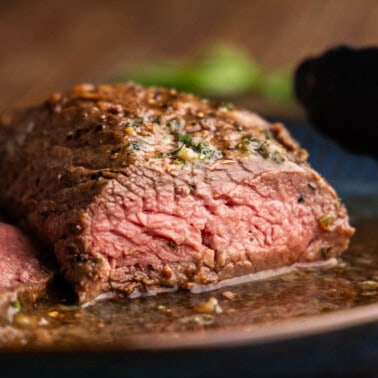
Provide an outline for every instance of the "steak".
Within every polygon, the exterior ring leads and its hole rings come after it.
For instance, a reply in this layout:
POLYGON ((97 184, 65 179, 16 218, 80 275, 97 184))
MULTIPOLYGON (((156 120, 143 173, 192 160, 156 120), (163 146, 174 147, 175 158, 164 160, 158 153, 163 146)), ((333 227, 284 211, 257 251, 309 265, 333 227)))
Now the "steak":
POLYGON ((0 223, 0 318, 5 318, 14 311, 17 311, 18 303, 18 296, 24 300, 33 301, 45 291, 48 281, 52 276, 52 272, 46 265, 42 263, 36 251, 31 242, 20 230, 13 226, 5 223, 0 223))
POLYGON ((302 262, 310 262, 338 256, 345 250, 354 231, 349 225, 346 209, 328 183, 307 164, 307 154, 290 135, 282 124, 268 122, 251 112, 236 108, 230 104, 215 102, 161 88, 144 88, 131 83, 111 85, 79 85, 68 91, 54 94, 42 105, 19 112, 3 114, 1 122, 1 207, 25 223, 42 240, 50 245, 56 256, 62 273, 74 287, 80 302, 85 302, 104 292, 112 291, 129 295, 215 284, 227 279, 302 262))

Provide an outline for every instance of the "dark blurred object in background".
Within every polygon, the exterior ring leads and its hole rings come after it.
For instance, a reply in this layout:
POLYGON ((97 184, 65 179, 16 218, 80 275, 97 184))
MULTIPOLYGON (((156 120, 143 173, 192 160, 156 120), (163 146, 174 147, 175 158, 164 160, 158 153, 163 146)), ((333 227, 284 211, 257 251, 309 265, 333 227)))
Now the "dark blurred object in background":
POLYGON ((295 90, 298 98, 305 108, 309 119, 317 129, 334 140, 341 145, 353 152, 371 155, 378 158, 378 76, 378 48, 371 48, 357 49, 345 46, 340 46, 327 51, 319 57, 306 60, 298 67, 295 77, 295 90))

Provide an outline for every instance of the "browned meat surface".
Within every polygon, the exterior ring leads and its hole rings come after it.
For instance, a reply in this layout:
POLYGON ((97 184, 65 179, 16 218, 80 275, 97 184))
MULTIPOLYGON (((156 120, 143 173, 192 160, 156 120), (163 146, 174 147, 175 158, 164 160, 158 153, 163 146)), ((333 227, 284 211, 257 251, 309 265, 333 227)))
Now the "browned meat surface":
POLYGON ((49 280, 52 276, 52 272, 40 260, 37 252, 28 238, 22 232, 12 225, 0 223, 0 318, 5 317, 20 307, 18 296, 33 301, 44 291, 49 280))
POLYGON ((81 302, 87 301, 102 292, 113 291, 134 295, 140 292, 153 292, 161 289, 211 284, 233 277, 301 262, 321 260, 340 255, 345 250, 354 231, 349 225, 346 210, 329 184, 306 163, 307 154, 292 138, 281 124, 270 124, 253 113, 225 104, 217 104, 171 90, 139 87, 133 84, 99 85, 80 85, 69 91, 55 94, 43 105, 21 112, 2 116, 1 187, 0 200, 3 208, 22 219, 41 239, 49 243, 58 259, 63 275, 73 284, 81 302))

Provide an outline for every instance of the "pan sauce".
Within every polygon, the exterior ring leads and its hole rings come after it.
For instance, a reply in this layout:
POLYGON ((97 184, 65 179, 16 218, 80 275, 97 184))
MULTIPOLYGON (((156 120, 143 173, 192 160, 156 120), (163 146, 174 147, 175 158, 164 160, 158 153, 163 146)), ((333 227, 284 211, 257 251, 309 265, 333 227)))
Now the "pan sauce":
POLYGON ((366 220, 357 225, 357 233, 353 240, 350 248, 336 266, 310 271, 300 270, 262 281, 257 281, 203 293, 193 294, 186 292, 168 293, 146 298, 126 299, 107 299, 90 306, 73 306, 62 300, 58 304, 54 301, 46 299, 40 301, 33 305, 23 304, 21 311, 16 314, 11 325, 5 325, 0 335, 4 347, 49 348, 47 349, 98 347, 108 348, 117 345, 130 346, 130 339, 158 333, 165 335, 179 334, 186 331, 197 332, 202 337, 213 330, 226 329, 243 326, 257 327, 270 322, 331 312, 378 303, 378 239, 375 234, 378 224, 378 220, 366 220))

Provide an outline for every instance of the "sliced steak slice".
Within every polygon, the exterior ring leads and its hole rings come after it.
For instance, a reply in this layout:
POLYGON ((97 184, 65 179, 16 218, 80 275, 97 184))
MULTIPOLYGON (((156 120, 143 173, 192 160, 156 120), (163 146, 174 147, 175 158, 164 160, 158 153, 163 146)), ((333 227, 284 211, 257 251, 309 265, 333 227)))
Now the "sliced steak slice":
POLYGON ((38 255, 30 240, 17 228, 8 224, 0 223, 0 318, 6 319, 13 313, 18 310, 20 305, 19 301, 35 301, 40 294, 44 293, 48 282, 52 276, 52 271, 40 260, 38 255))
POLYGON ((73 284, 81 302, 87 301, 99 294, 110 290, 133 295, 142 292, 155 292, 163 289, 213 284, 226 279, 264 270, 277 268, 299 262, 310 262, 338 256, 345 250, 354 231, 349 225, 346 210, 329 184, 306 163, 307 154, 281 124, 271 124, 249 111, 234 108, 228 104, 217 104, 171 90, 141 87, 129 83, 114 85, 80 85, 69 91, 55 94, 41 106, 2 117, 1 206, 25 221, 40 238, 50 244, 58 259, 63 274, 73 284))

